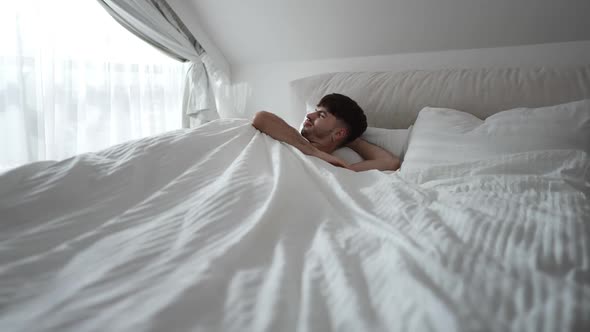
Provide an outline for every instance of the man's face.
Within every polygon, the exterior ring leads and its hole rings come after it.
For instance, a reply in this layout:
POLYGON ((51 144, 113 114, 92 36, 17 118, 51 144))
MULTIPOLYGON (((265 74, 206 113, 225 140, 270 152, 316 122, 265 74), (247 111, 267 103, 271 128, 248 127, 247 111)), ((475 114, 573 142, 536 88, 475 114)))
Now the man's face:
POLYGON ((323 107, 318 107, 315 111, 307 114, 301 128, 301 134, 309 141, 321 142, 331 138, 331 136, 340 130, 344 130, 342 121, 337 118, 329 112, 323 107))

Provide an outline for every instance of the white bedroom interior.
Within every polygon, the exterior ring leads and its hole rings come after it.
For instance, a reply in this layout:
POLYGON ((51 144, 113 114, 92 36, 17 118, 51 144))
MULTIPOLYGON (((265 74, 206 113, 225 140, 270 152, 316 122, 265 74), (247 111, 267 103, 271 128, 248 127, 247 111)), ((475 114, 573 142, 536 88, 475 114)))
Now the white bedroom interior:
POLYGON ((590 1, 512 0, 250 0, 25 0, 6 2, 0 12, 0 331, 590 331, 590 34, 590 1), (251 124, 258 111, 272 112, 298 133, 303 120, 315 113, 319 99, 334 92, 351 97, 365 112, 368 129, 358 138, 327 152, 338 164, 290 141, 251 124), (353 167, 374 157, 353 146, 361 139, 400 162, 394 169, 355 172, 353 167))

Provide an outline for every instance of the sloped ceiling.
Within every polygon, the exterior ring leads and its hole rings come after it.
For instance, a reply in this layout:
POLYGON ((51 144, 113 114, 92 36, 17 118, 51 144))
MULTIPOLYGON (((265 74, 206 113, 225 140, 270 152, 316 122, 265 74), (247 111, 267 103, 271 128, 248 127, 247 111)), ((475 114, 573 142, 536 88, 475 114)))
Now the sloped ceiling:
POLYGON ((232 65, 262 63, 405 53, 508 46, 584 40, 590 40, 590 0, 353 0, 191 0, 192 17, 198 20, 208 35, 232 65))

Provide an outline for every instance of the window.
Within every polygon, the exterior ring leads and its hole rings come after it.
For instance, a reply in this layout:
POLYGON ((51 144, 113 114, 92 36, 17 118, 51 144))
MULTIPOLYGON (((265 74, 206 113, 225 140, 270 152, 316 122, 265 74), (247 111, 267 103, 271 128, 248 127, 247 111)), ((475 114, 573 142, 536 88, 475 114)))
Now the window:
POLYGON ((182 122, 182 93, 187 66, 163 54, 122 27, 95 0, 18 0, 4 3, 0 17, 0 170, 39 160, 59 160, 79 153, 96 150, 125 141, 179 128, 182 122))

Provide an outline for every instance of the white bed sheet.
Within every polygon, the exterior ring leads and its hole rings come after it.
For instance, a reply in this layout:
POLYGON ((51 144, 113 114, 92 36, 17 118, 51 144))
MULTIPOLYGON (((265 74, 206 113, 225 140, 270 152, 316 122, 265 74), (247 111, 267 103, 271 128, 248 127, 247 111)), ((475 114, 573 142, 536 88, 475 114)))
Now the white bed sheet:
POLYGON ((219 120, 190 131, 179 131, 120 145, 99 153, 87 154, 60 162, 26 166, 0 175, 0 330, 5 331, 322 331, 331 330, 354 331, 500 330, 561 331, 590 328, 589 157, 582 151, 558 150, 508 155, 496 159, 387 174, 376 171, 357 173, 335 167, 261 134, 244 120, 219 120))

